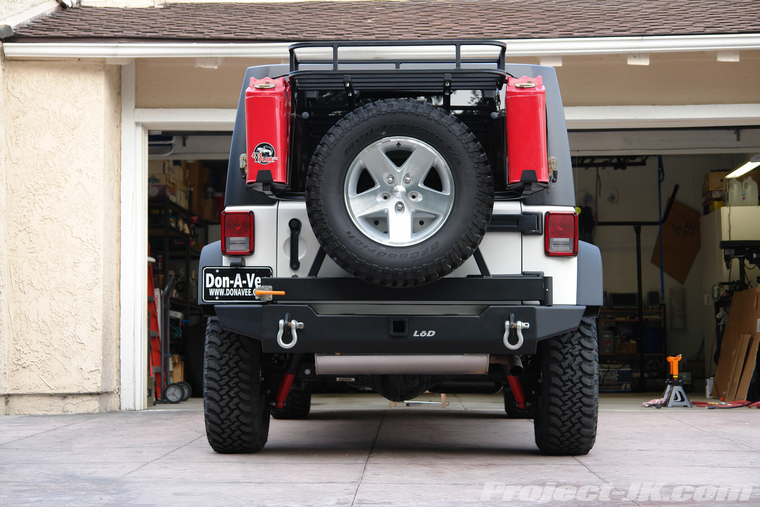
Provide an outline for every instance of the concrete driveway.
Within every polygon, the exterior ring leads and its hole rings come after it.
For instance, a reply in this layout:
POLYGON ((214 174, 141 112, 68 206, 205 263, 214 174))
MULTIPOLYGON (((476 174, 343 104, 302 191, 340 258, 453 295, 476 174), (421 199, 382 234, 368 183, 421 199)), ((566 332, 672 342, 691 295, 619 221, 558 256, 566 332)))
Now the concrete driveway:
POLYGON ((0 505, 112 505, 221 506, 242 505, 291 506, 620 505, 760 505, 760 409, 709 410, 696 408, 644 409, 639 405, 655 395, 602 395, 597 444, 587 457, 546 457, 539 454, 534 444, 532 420, 507 420, 499 396, 449 395, 449 408, 433 405, 389 408, 387 401, 374 394, 314 395, 312 414, 304 421, 272 421, 269 441, 263 452, 253 455, 217 455, 206 443, 200 399, 140 412, 120 412, 86 415, 0 416, 0 505))

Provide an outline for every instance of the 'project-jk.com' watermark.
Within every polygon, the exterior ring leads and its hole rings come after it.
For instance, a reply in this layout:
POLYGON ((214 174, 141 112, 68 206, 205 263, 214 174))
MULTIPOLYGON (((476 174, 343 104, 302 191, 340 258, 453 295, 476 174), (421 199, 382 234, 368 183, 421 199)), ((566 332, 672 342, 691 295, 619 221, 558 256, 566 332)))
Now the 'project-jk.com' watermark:
POLYGON ((543 503, 576 501, 601 502, 626 499, 638 502, 671 502, 675 503, 688 502, 749 502, 753 491, 750 485, 677 485, 650 482, 632 483, 622 487, 609 484, 604 484, 600 486, 559 484, 550 482, 543 485, 518 485, 494 482, 488 482, 484 485, 479 501, 502 500, 506 502, 515 501, 543 503))

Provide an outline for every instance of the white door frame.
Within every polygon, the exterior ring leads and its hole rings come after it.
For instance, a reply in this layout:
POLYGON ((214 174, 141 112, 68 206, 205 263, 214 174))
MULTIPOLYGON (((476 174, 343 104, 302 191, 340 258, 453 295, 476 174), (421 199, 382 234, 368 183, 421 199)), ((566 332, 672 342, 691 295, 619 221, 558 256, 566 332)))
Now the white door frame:
POLYGON ((147 223, 148 131, 153 130, 175 130, 232 131, 236 111, 232 109, 145 109, 135 108, 135 61, 122 67, 122 127, 121 180, 121 283, 120 291, 121 309, 121 356, 121 410, 141 410, 146 408, 148 343, 147 286, 147 265, 148 234, 147 223))

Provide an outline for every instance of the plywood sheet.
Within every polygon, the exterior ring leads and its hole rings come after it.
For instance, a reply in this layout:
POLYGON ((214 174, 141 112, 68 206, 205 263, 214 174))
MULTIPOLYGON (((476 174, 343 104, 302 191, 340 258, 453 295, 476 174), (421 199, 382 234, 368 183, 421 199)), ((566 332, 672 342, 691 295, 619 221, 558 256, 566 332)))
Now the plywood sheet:
POLYGON ((712 395, 724 399, 728 395, 729 380, 733 372, 735 352, 739 349, 740 337, 743 333, 753 335, 759 332, 760 320, 760 288, 753 288, 744 291, 735 293, 733 297, 732 305, 728 316, 721 346, 721 353, 715 375, 715 381, 712 395))
POLYGON ((760 345, 760 333, 756 333, 752 338, 748 347, 740 381, 735 395, 735 399, 746 400, 752 376, 756 367, 756 364, 758 349, 760 345))

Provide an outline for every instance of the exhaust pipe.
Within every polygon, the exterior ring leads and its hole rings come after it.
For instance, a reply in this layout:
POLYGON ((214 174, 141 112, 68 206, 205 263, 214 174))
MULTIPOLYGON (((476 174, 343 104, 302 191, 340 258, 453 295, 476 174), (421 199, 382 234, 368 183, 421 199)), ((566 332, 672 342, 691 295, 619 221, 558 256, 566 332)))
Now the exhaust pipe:
POLYGON ((491 363, 505 364, 508 374, 514 377, 520 377, 524 372, 524 367, 519 355, 495 355, 490 358, 491 363))
POLYGON ((489 354, 429 355, 418 354, 380 355, 369 355, 355 354, 343 355, 315 354, 315 366, 317 375, 359 375, 392 374, 417 374, 436 375, 459 374, 487 374, 489 365, 489 354))

